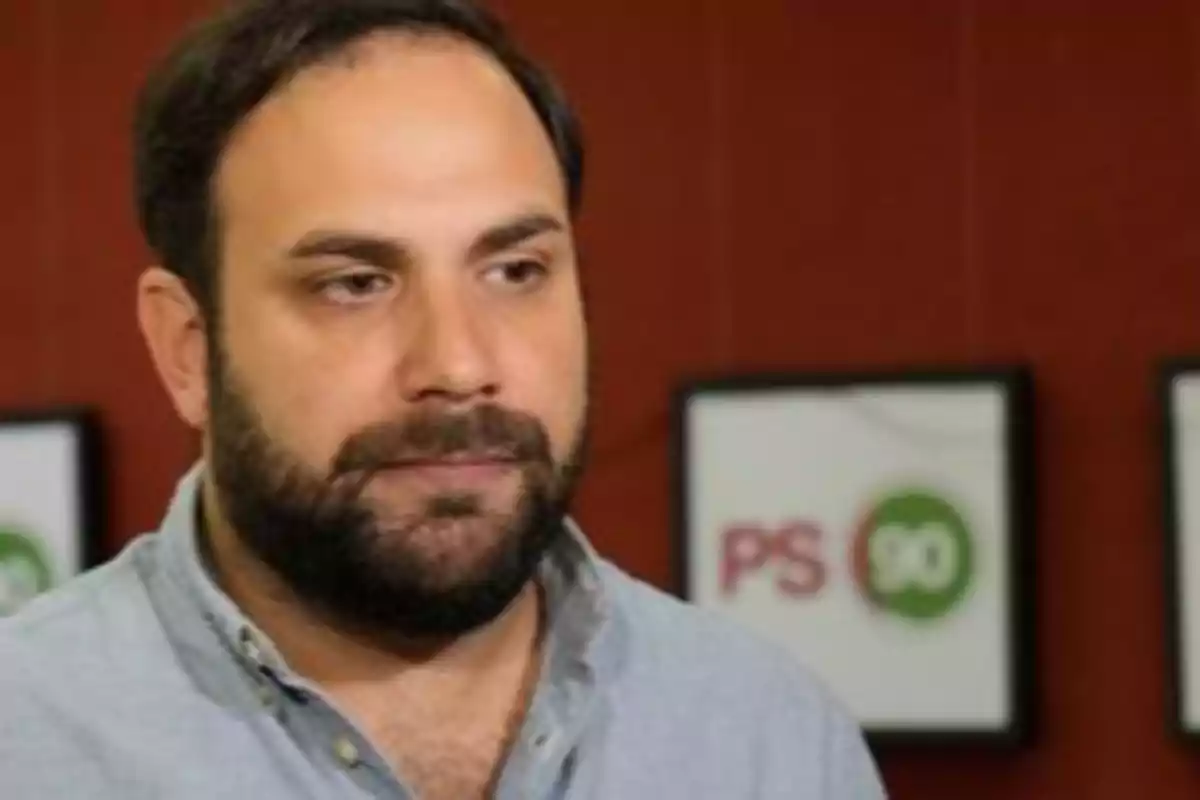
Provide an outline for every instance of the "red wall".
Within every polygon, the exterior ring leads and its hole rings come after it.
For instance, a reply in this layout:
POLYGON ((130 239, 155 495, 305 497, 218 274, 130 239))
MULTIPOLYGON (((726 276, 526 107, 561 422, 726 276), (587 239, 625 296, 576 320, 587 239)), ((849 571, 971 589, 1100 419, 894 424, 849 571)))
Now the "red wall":
MULTIPOLYGON (((1166 736, 1162 547, 1153 383, 1159 358, 1200 348, 1200 8, 1177 2, 814 0, 507 0, 501 6, 536 50, 554 63, 586 116, 591 142, 591 185, 584 230, 599 364, 597 451, 579 512, 598 544, 629 569, 663 585, 670 579, 667 404, 671 382, 692 370, 815 369, 1020 360, 1036 368, 1038 403, 1041 736, 1036 746, 1021 754, 882 753, 885 776, 896 798, 1188 798, 1200 788, 1200 756, 1166 736)), ((7 112, 0 134, 0 298, 0 407, 82 401, 100 406, 109 447, 112 547, 154 524, 192 446, 152 376, 133 322, 133 278, 148 257, 136 234, 128 191, 128 101, 152 54, 164 44, 190 4, 157 0, 3 0, 0 4, 0 98, 7 112)))

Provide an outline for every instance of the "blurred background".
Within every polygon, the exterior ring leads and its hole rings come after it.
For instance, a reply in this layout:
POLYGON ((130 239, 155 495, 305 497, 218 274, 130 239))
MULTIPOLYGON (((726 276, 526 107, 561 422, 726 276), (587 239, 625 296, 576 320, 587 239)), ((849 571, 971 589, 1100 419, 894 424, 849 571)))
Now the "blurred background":
MULTIPOLYGON (((1021 362, 1037 376, 1038 529, 1038 731, 1033 747, 1009 753, 955 749, 885 750, 877 753, 890 791, 898 799, 1192 798, 1200 788, 1200 752, 1169 735, 1161 486, 1155 379, 1162 358, 1200 353, 1200 5, 1169 0, 1122 2, 1051 0, 506 0, 494 3, 534 53, 550 63, 582 112, 589 140, 589 183, 582 229, 597 366, 595 452, 577 514, 598 547, 630 571, 665 588, 672 583, 669 403, 672 387, 691 375, 764 370, 809 371, 1021 362)), ((131 203, 129 125, 131 98, 150 64, 203 0, 0 0, 0 243, 0 413, 80 402, 99 409, 105 439, 108 552, 153 526, 195 447, 154 378, 134 323, 134 278, 150 257, 137 232, 131 203)))

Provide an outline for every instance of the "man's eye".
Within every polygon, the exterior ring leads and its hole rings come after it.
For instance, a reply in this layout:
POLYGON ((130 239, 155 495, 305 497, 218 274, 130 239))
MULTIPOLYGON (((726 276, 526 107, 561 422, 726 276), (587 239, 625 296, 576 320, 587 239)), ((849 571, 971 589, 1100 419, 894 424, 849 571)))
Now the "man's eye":
POLYGON ((341 275, 320 282, 317 286, 317 290, 325 297, 336 302, 356 302, 380 292, 385 291, 391 286, 392 280, 389 275, 377 272, 359 272, 341 275))
POLYGON ((544 279, 548 274, 548 268, 541 262, 531 259, 521 259, 498 264, 488 270, 487 279, 516 287, 526 287, 534 285, 544 279))

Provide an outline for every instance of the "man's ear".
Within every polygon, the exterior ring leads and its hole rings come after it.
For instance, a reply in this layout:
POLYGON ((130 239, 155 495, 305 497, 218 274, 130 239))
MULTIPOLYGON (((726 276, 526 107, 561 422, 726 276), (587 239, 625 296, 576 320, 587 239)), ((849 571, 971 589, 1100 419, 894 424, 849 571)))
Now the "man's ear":
POLYGON ((142 272, 137 285, 137 309, 139 325, 157 371, 180 417, 191 427, 200 430, 207 425, 208 403, 207 341, 203 311, 181 277, 159 267, 151 267, 142 272))

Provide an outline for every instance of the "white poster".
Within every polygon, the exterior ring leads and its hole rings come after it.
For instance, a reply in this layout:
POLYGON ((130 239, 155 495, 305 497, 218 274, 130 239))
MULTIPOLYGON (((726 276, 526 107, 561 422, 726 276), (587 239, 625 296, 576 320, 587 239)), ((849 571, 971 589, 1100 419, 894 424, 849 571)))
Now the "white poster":
POLYGON ((814 672, 843 700, 870 734, 896 737, 1020 739, 1024 732, 1028 634, 1022 597, 1034 578, 1019 573, 1028 523, 1024 428, 1027 384, 1021 372, 999 374, 768 380, 742 378, 692 385, 680 397, 683 594, 696 604, 712 608, 776 641, 814 672))
POLYGON ((9 616, 35 597, 88 568, 96 558, 98 541, 94 464, 95 430, 87 414, 68 413, 52 415, 0 416, 0 616, 9 616))

